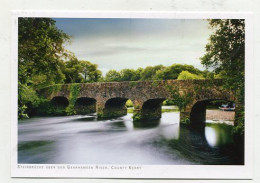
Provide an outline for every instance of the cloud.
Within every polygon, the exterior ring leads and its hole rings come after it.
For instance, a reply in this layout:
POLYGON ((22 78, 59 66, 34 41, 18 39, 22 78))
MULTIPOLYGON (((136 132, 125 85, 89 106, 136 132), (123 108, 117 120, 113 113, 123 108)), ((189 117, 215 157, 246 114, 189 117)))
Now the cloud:
POLYGON ((133 47, 125 46, 121 45, 123 46, 112 46, 104 48, 99 50, 95 50, 91 52, 88 53, 90 57, 91 56, 95 56, 99 57, 111 55, 126 53, 134 53, 142 51, 144 51, 147 49, 143 48, 133 47))
POLYGON ((207 22, 203 20, 183 20, 161 19, 78 19, 56 19, 58 28, 73 36, 72 44, 66 47, 70 50, 73 51, 78 58, 88 60, 99 65, 105 73, 110 69, 116 69, 145 67, 149 65, 156 65, 161 64, 166 65, 170 65, 174 63, 189 64, 193 65, 198 68, 203 69, 199 59, 204 53, 206 43, 211 32, 208 28, 207 22))

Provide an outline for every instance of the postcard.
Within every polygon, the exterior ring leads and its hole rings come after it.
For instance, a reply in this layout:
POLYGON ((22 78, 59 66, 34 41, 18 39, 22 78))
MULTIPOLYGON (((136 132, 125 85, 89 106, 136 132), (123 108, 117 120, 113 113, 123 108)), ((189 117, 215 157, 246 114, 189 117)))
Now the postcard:
POLYGON ((12 177, 58 177, 85 178, 133 178, 186 179, 251 179, 253 162, 252 153, 252 99, 248 94, 252 88, 251 82, 252 56, 252 19, 251 14, 231 13, 127 12, 75 12, 14 11, 13 18, 12 103, 12 157, 11 166, 12 177))

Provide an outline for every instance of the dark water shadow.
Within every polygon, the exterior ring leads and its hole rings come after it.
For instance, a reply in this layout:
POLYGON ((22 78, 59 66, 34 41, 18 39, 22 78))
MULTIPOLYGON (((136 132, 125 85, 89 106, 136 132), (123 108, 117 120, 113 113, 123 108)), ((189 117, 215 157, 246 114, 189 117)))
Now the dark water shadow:
POLYGON ((180 134, 178 139, 171 139, 169 140, 162 137, 157 139, 153 142, 157 147, 163 149, 167 149, 168 154, 173 154, 177 152, 182 156, 189 161, 196 163, 194 164, 217 165, 244 165, 243 150, 240 149, 242 148, 238 148, 236 143, 231 144, 229 143, 218 146, 212 147, 208 142, 205 136, 205 128, 197 127, 181 124, 180 127, 180 134))
POLYGON ((20 142, 18 145, 18 151, 27 150, 33 149, 45 146, 50 145, 55 142, 53 141, 30 141, 28 142, 20 142))
POLYGON ((88 134, 93 133, 91 134, 96 133, 107 133, 122 132, 127 131, 127 129, 124 123, 124 121, 117 121, 113 122, 110 122, 106 123, 104 128, 97 129, 91 130, 84 130, 77 133, 90 133, 88 134))
POLYGON ((156 120, 148 120, 134 121, 133 124, 134 128, 139 129, 144 129, 153 128, 159 126, 160 122, 160 119, 156 120))
POLYGON ((119 120, 121 121, 116 121, 112 123, 110 123, 108 124, 112 127, 121 128, 126 128, 126 127, 123 120, 119 120))

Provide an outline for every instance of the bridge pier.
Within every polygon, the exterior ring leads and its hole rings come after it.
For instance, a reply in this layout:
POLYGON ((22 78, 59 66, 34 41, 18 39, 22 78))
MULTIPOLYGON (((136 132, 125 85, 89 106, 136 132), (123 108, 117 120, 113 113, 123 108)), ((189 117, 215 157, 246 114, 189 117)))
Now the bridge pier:
POLYGON ((199 102, 193 101, 195 102, 191 102, 190 105, 186 106, 186 107, 183 112, 182 110, 180 113, 180 123, 189 124, 204 124, 206 120, 206 101, 197 101, 199 102))
POLYGON ((240 120, 245 117, 243 114, 243 113, 245 110, 244 105, 240 103, 237 101, 236 100, 236 104, 235 115, 234 126, 237 126, 238 125, 238 121, 242 121, 240 120))
POLYGON ((204 124, 206 120, 206 101, 198 101, 200 102, 196 102, 192 108, 190 114, 190 122, 193 123, 200 124, 204 124))
POLYGON ((190 111, 186 111, 184 112, 180 112, 180 123, 187 124, 191 123, 190 122, 190 111))
POLYGON ((195 111, 191 111, 185 110, 187 111, 180 112, 180 123, 187 124, 204 124, 206 120, 206 108, 205 110, 201 109, 196 111, 194 110, 195 111))

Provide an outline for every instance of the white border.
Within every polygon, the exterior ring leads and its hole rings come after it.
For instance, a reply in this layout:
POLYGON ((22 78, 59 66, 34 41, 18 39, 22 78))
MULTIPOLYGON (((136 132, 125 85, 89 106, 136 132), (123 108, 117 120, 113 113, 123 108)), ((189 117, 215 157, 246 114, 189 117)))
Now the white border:
MULTIPOLYGON (((88 12, 80 11, 13 11, 12 26, 12 71, 12 94, 11 117, 12 121, 11 130, 11 177, 52 177, 105 178, 164 178, 187 179, 253 179, 253 140, 253 108, 253 102, 251 92, 253 89, 252 85, 253 77, 252 73, 253 69, 253 16, 249 13, 238 13, 204 12, 206 13, 196 12, 191 13, 189 12, 144 12, 99 11, 88 12), (245 63, 246 77, 245 102, 246 100, 245 113, 245 165, 234 166, 228 165, 148 165, 141 165, 141 170, 96 170, 94 165, 77 165, 80 166, 93 166, 95 170, 77 169, 58 169, 58 166, 63 166, 67 167, 68 165, 55 164, 51 165, 43 164, 32 164, 32 166, 43 166, 43 169, 36 169, 38 168, 28 169, 18 168, 17 159, 18 126, 17 117, 17 100, 18 58, 18 17, 41 17, 64 18, 153 18, 176 19, 208 19, 206 18, 233 19, 240 18, 246 20, 246 28, 245 63), (54 166, 56 169, 48 169, 48 166, 54 166)), ((109 168, 113 165, 103 165, 109 168)), ((22 164, 25 166, 29 166, 29 164, 22 164)), ((70 166, 78 166, 74 164, 70 166)), ((118 167, 120 165, 114 165, 118 167)))

